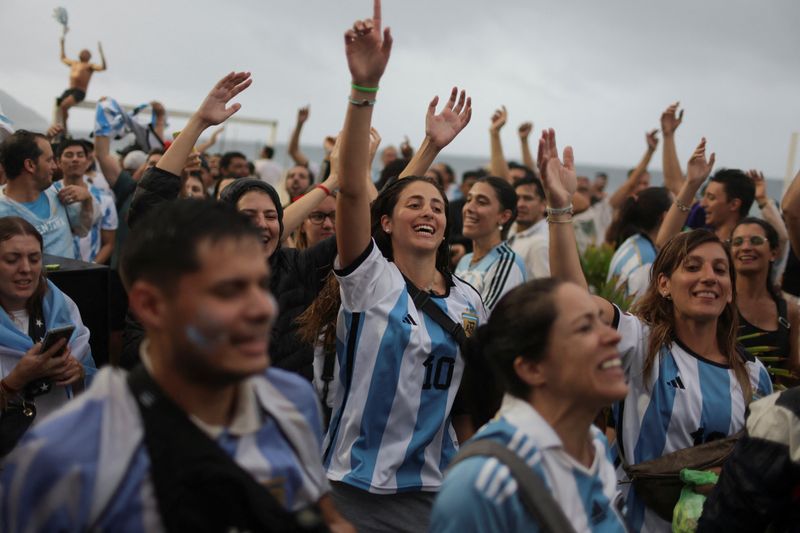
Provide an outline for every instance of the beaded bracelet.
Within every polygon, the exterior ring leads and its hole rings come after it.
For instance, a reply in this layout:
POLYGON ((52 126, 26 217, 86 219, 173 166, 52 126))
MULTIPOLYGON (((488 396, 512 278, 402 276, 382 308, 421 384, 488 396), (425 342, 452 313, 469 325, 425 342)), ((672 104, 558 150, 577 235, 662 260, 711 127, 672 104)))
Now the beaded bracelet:
POLYGON ((675 203, 679 210, 683 212, 689 212, 691 208, 692 207, 688 206, 680 201, 679 199, 675 199, 674 203, 675 203))
POLYGON ((371 107, 375 105, 376 100, 362 99, 358 99, 348 98, 349 103, 357 107, 371 107))
POLYGON ((552 208, 548 206, 546 209, 547 215, 562 215, 566 214, 573 215, 573 205, 571 202, 568 206, 561 208, 552 208))
POLYGON ((571 224, 572 222, 572 216, 566 219, 554 219, 550 216, 548 216, 546 220, 548 224, 571 224))

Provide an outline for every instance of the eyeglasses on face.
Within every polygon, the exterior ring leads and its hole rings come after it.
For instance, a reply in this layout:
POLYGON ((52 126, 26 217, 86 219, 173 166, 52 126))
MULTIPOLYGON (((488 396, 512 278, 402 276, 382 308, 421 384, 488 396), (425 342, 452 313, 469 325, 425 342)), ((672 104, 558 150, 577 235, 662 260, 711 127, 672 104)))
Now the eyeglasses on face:
POLYGON ((759 246, 764 244, 768 240, 762 236, 756 235, 745 237, 740 236, 738 237, 734 237, 731 241, 731 245, 734 247, 739 247, 743 245, 746 237, 752 246, 759 246))
POLYGON ((331 222, 335 224, 335 219, 336 215, 335 211, 324 213, 326 212, 313 211, 315 212, 310 213, 308 217, 313 224, 320 225, 324 222, 325 218, 330 218, 331 222))

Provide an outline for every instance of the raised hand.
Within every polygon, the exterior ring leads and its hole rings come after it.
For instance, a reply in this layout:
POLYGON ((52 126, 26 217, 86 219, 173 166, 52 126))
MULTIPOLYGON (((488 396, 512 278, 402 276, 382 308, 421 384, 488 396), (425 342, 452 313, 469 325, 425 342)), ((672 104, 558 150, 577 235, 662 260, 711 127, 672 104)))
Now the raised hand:
POLYGON ((164 116, 166 112, 164 105, 160 102, 154 100, 150 102, 152 112, 156 117, 160 118, 164 116))
POLYGON ((524 122, 518 127, 518 131, 520 139, 525 140, 528 138, 533 129, 533 122, 524 122))
POLYGON ((657 136, 659 130, 655 129, 646 133, 646 142, 648 147, 651 151, 655 151, 658 145, 659 140, 657 136))
POLYGON ((562 208, 568 206, 577 188, 577 180, 574 162, 574 154, 571 146, 564 147, 563 156, 563 162, 559 159, 554 129, 547 129, 542 131, 539 142, 537 160, 548 206, 555 208, 562 208))
POLYGON ((670 106, 661 114, 661 129, 664 136, 673 135, 675 131, 682 122, 683 115, 684 111, 681 109, 678 113, 679 102, 676 102, 670 106))
POLYGON ((400 145, 400 150, 402 157, 406 159, 410 159, 414 154, 414 150, 410 143, 410 140, 406 134, 403 141, 400 145))
POLYGON ((767 195, 766 184, 764 176, 762 172, 754 169, 746 171, 746 174, 753 182, 755 186, 755 198, 759 203, 759 205, 765 200, 767 199, 767 195))
POLYGON ((224 126, 222 126, 213 131, 210 137, 212 143, 216 143, 217 140, 219 136, 224 130, 224 126))
POLYGON ((377 130, 373 127, 371 127, 370 132, 369 158, 370 164, 370 168, 375 156, 382 141, 382 138, 377 130))
POLYGON ((493 114, 491 118, 490 132, 494 133, 498 133, 505 124, 507 120, 507 111, 505 106, 501 106, 501 108, 497 109, 493 114))
POLYGON ((83 201, 92 198, 88 188, 75 185, 65 185, 58 193, 58 197, 62 204, 67 205, 74 203, 83 201))
POLYGON ((471 98, 466 96, 464 89, 459 93, 457 87, 453 87, 450 96, 440 114, 435 113, 439 99, 436 95, 428 106, 426 117, 426 135, 437 149, 441 150, 451 142, 464 128, 470 121, 472 112, 471 103, 471 98))
POLYGON ((710 157, 706 158, 706 139, 702 138, 688 162, 687 169, 687 180, 699 186, 710 174, 713 168, 715 160, 715 153, 711 153, 710 157))
POLYGON ((346 31, 344 36, 346 56, 353 83, 357 85, 372 88, 377 86, 384 72, 390 56, 392 44, 391 32, 388 27, 382 30, 381 9, 381 0, 374 0, 374 10, 372 19, 359 20, 354 23, 352 28, 346 31))
POLYGON ((249 72, 232 72, 223 78, 214 86, 194 114, 200 121, 203 127, 220 124, 226 120, 240 109, 241 105, 237 103, 232 104, 228 107, 226 107, 229 101, 250 86, 252 82, 249 72))
POLYGON ((310 113, 310 105, 302 107, 298 110, 297 117, 297 125, 300 126, 306 122, 309 117, 310 113))

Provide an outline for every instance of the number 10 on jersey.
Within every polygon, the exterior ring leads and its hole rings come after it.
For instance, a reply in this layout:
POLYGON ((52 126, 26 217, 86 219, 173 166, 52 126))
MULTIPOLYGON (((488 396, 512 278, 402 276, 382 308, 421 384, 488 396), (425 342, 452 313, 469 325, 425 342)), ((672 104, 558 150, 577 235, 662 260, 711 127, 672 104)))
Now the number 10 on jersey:
POLYGON ((452 357, 442 357, 437 360, 433 355, 429 355, 422 364, 425 369, 425 376, 423 386, 423 391, 432 387, 439 390, 447 390, 450 386, 452 379, 456 360, 452 357))

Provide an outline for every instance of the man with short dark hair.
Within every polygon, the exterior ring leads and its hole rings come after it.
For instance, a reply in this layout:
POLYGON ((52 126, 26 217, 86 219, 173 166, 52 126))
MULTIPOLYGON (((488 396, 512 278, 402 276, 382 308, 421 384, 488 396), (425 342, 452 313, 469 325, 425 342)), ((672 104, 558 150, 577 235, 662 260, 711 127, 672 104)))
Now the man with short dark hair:
POLYGON ((743 172, 737 169, 722 169, 714 174, 710 179, 700 203, 705 212, 705 223, 710 226, 721 240, 725 241, 729 239, 734 228, 740 219, 746 216, 751 209, 755 196, 755 186, 752 180, 743 172))
POLYGON ((101 370, 88 390, 68 407, 35 427, 8 460, 0 478, 4 522, 8 531, 38 530, 55 523, 64 530, 268 531, 319 531, 322 523, 313 509, 318 506, 329 525, 343 522, 329 502, 329 487, 321 462, 320 411, 311 385, 299 376, 269 367, 269 333, 278 308, 269 290, 269 267, 263 253, 261 232, 231 206, 209 201, 185 200, 158 205, 142 218, 130 235, 122 258, 122 273, 132 309, 146 330, 147 338, 140 349, 143 365, 128 373, 112 367, 101 370))
MULTIPOLYGON (((5 170, 8 181, 0 196, 0 216, 19 216, 33 224, 44 239, 44 250, 47 254, 76 259, 72 235, 85 236, 101 213, 88 189, 69 184, 58 191, 52 186, 52 179, 56 166, 51 145, 43 135, 23 130, 19 130, 5 140, 0 147, 0 164, 5 170)), ((86 159, 81 145, 81 152, 86 159)))
POLYGON ((549 235, 545 216, 546 210, 546 203, 543 186, 540 180, 535 177, 526 177, 516 181, 515 190, 517 194, 517 216, 512 235, 508 238, 508 243, 525 264, 528 278, 533 279, 550 276, 549 257, 549 235))
POLYGON ((84 237, 74 236, 75 252, 77 258, 87 262, 105 264, 109 262, 115 246, 115 235, 118 224, 117 212, 112 194, 90 184, 85 173, 89 161, 85 143, 80 140, 67 140, 58 147, 58 165, 62 173, 62 180, 54 183, 53 187, 58 192, 66 186, 74 186, 87 189, 90 193, 99 207, 101 215, 90 228, 89 234, 84 237))
POLYGON ((230 152, 226 152, 221 158, 219 163, 220 173, 220 178, 233 178, 235 179, 248 177, 250 174, 247 159, 245 155, 239 152, 232 151, 230 152))
POLYGON ((265 145, 261 151, 260 158, 254 162, 255 170, 255 174, 258 178, 276 188, 282 177, 283 170, 281 166, 273 160, 274 150, 271 146, 265 145))

